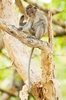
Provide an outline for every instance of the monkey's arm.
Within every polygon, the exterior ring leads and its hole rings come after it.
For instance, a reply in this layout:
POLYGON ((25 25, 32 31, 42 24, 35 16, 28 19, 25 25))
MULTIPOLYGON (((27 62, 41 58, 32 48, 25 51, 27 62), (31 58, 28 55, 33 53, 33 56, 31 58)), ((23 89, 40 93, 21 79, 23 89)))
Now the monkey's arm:
POLYGON ((47 19, 47 18, 44 13, 44 12, 37 9, 36 16, 37 16, 36 19, 35 23, 33 23, 32 28, 36 28, 35 29, 39 26, 43 24, 45 26, 46 25, 47 27, 47 22, 48 24, 47 19))
POLYGON ((30 26, 28 22, 24 22, 23 24, 21 21, 20 26, 18 29, 20 31, 28 31, 30 28, 30 26))
MULTIPOLYGON (((35 22, 35 23, 33 23, 32 28, 34 28, 34 30, 38 29, 40 31, 40 30, 43 30, 43 32, 42 33, 46 33, 47 31, 48 22, 46 16, 42 16, 42 18, 39 18, 39 21, 35 22), (39 29, 38 28, 39 28, 39 29)), ((41 32, 40 33, 41 33, 41 32)))
POLYGON ((27 22, 22 22, 18 24, 21 26, 17 29, 20 31, 24 30, 23 29, 23 27, 26 23, 27 22))
POLYGON ((23 30, 23 31, 27 31, 31 28, 32 24, 33 23, 29 20, 31 19, 29 18, 24 26, 22 26, 23 30))
POLYGON ((40 26, 42 24, 44 24, 44 20, 42 19, 38 19, 40 20, 36 22, 34 24, 33 22, 32 28, 34 28, 40 26))

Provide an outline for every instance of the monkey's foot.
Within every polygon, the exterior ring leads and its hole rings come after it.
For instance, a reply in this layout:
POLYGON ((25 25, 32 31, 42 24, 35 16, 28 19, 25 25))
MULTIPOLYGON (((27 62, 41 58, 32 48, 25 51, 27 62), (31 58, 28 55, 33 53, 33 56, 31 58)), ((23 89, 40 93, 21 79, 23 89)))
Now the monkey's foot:
POLYGON ((37 38, 33 35, 29 34, 27 37, 27 38, 31 38, 35 39, 37 38))
POLYGON ((16 30, 21 31, 22 31, 22 29, 24 28, 20 27, 16 30))

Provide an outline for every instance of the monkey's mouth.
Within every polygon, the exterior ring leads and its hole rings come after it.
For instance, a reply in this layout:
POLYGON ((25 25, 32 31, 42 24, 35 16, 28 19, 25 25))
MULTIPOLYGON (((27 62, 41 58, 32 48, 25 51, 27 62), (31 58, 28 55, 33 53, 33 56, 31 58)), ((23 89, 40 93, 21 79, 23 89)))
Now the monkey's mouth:
POLYGON ((29 15, 29 17, 33 17, 34 16, 33 12, 30 12, 29 15))
POLYGON ((29 16, 32 17, 33 15, 31 12, 29 16))
POLYGON ((29 17, 32 17, 34 15, 33 12, 34 11, 29 10, 29 12, 27 13, 29 17))

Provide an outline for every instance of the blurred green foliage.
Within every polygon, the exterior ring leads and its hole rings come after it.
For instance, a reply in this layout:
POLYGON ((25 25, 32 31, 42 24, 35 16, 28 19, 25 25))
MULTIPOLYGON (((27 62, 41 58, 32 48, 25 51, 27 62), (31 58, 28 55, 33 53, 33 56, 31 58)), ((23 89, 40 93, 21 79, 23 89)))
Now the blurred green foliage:
POLYGON ((7 53, 6 55, 6 50, 4 48, 0 54, 0 69, 4 69, 5 70, 0 70, 0 81, 3 80, 8 77, 9 79, 11 77, 12 73, 12 69, 10 70, 7 68, 7 72, 4 68, 5 68, 10 66, 11 65, 11 61, 9 59, 7 55, 6 57, 7 53))
POLYGON ((51 8, 61 10, 62 12, 58 14, 57 14, 53 16, 61 20, 66 20, 66 0, 51 0, 53 1, 49 4, 44 4, 47 8, 51 8))

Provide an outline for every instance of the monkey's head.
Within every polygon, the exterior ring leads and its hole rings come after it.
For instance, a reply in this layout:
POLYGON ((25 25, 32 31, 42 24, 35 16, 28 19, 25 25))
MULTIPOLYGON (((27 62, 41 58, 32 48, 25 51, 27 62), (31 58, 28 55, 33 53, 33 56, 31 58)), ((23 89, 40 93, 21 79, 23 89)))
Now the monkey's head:
POLYGON ((30 17, 34 17, 37 9, 36 7, 32 5, 28 5, 26 8, 26 14, 30 17))

